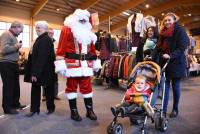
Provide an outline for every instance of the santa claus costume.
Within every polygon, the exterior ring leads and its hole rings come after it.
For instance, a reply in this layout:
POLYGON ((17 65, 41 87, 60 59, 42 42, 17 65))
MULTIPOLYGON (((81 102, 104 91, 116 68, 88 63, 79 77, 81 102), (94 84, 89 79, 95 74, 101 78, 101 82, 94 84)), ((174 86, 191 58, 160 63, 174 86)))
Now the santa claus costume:
POLYGON ((91 83, 91 76, 93 76, 94 66, 95 61, 97 58, 94 43, 96 42, 97 38, 95 34, 91 31, 92 27, 89 21, 90 13, 86 10, 77 9, 73 14, 65 18, 64 25, 62 29, 59 41, 57 52, 57 56, 61 56, 65 57, 65 62, 67 66, 67 68, 65 72, 65 76, 67 77, 67 84, 66 82, 67 87, 65 91, 68 99, 71 112, 71 118, 76 121, 81 121, 82 119, 78 112, 76 103, 77 95, 77 89, 79 86, 79 90, 82 95, 83 95, 84 101, 86 108, 87 111, 86 116, 92 120, 97 120, 97 117, 93 111, 93 104, 92 97, 93 95, 91 83))

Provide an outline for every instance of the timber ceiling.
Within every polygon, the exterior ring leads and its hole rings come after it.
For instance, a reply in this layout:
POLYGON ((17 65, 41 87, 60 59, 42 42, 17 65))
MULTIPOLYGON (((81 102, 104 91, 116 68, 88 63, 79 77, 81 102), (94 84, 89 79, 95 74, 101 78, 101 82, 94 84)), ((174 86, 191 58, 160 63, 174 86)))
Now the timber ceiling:
POLYGON ((98 12, 100 21, 99 29, 108 30, 109 22, 109 17, 111 24, 111 32, 120 30, 125 32, 125 29, 129 15, 122 14, 125 12, 131 14, 136 12, 140 12, 146 15, 151 15, 156 17, 162 20, 162 15, 168 12, 173 12, 177 13, 180 17, 180 21, 184 26, 190 30, 193 29, 200 29, 200 0, 19 0, 19 3, 15 0, 0 0, 0 5, 9 7, 18 8, 25 10, 31 11, 31 16, 33 17, 40 13, 55 15, 64 18, 73 12, 76 8, 88 9, 91 13, 98 12), (148 3, 149 7, 147 9, 146 6, 148 3))

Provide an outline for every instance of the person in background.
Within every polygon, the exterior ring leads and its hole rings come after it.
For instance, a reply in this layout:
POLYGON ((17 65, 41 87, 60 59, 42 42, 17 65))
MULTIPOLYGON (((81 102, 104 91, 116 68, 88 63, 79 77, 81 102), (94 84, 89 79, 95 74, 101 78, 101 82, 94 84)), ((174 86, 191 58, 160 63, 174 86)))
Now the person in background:
MULTIPOLYGON (((54 34, 54 30, 51 28, 49 28, 48 33, 49 37, 52 39, 54 46, 54 50, 56 53, 58 45, 57 41, 53 38, 54 34)), ((60 100, 60 98, 58 96, 58 76, 56 73, 55 79, 54 90, 55 88, 54 93, 54 99, 56 100, 60 100)), ((46 101, 45 92, 44 91, 44 87, 43 90, 43 96, 42 101, 46 101)))
POLYGON ((166 116, 169 97, 170 85, 172 85, 173 97, 173 106, 172 111, 169 116, 172 118, 177 117, 179 113, 179 109, 178 108, 181 92, 180 85, 182 76, 183 77, 185 77, 186 71, 186 58, 184 53, 187 46, 187 35, 184 28, 176 21, 178 21, 178 17, 173 13, 167 13, 164 17, 161 28, 159 40, 156 48, 155 49, 154 60, 159 59, 159 63, 161 67, 165 64, 168 59, 169 63, 166 68, 166 77, 165 86, 166 84, 164 100, 163 112, 165 116, 166 116), (159 58, 155 57, 159 56, 159 58))
MULTIPOLYGON (((63 57, 67 66, 66 73, 64 76, 67 77, 67 84, 66 82, 67 87, 65 91, 69 102, 69 106, 71 111, 71 119, 75 120, 76 121, 81 121, 82 117, 79 115, 76 102, 77 102, 77 95, 78 97, 77 89, 79 89, 81 94, 83 95, 85 106, 87 111, 85 116, 92 120, 97 120, 97 117, 93 110, 93 92, 91 82, 91 76, 93 76, 93 71, 99 71, 95 69, 98 69, 97 65, 95 61, 98 61, 97 58, 95 47, 94 43, 96 42, 97 38, 95 34, 91 31, 92 27, 92 26, 89 21, 90 14, 87 10, 77 9, 74 13, 67 17, 66 18, 64 22, 64 26, 62 29, 60 36, 57 52, 57 60, 59 56, 60 57, 63 57)), ((100 61, 99 59, 99 63, 100 65, 100 61)))
POLYGON ((55 58, 54 46, 52 40, 48 35, 48 23, 45 21, 37 21, 36 24, 36 32, 38 36, 32 48, 31 53, 29 53, 29 55, 26 68, 25 79, 26 82, 30 82, 32 83, 31 92, 31 104, 30 111, 31 112, 26 115, 27 117, 31 117, 37 113, 38 115, 40 112, 40 108, 41 90, 41 86, 45 87, 44 88, 45 94, 46 96, 47 114, 52 114, 55 110, 54 97, 54 93, 55 73, 55 68, 54 64, 55 58))
POLYGON ((157 31, 156 27, 150 27, 147 29, 146 36, 146 37, 140 41, 140 42, 137 48, 136 53, 136 62, 142 62, 146 56, 146 58, 148 57, 152 57, 153 51, 157 44, 159 34, 158 36, 158 29, 157 31))
POLYGON ((19 101, 20 97, 20 92, 19 73, 19 68, 18 64, 19 56, 19 50, 22 46, 22 43, 17 40, 18 35, 23 32, 23 25, 21 22, 15 21, 11 24, 11 25, 9 30, 4 32, 0 37, 0 72, 3 84, 3 93, 2 98, 3 96, 2 106, 5 114, 18 114, 18 111, 15 109, 22 109, 26 107, 25 105, 21 105, 19 101))

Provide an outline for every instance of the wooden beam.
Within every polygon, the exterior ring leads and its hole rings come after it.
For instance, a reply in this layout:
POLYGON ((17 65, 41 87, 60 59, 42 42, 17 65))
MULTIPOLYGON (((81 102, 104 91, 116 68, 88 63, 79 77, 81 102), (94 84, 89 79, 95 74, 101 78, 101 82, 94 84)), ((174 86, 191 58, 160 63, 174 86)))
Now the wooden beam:
POLYGON ((200 3, 199 0, 172 0, 168 2, 166 2, 168 3, 164 2, 161 4, 160 4, 157 6, 149 9, 144 12, 145 15, 155 15, 164 11, 168 9, 171 9, 178 6, 183 5, 193 5, 198 4, 200 3))
POLYGON ((192 8, 192 7, 189 9, 185 9, 178 11, 174 12, 179 16, 180 16, 188 14, 196 15, 200 15, 200 8, 192 8))
POLYGON ((186 24, 198 21, 200 20, 200 16, 189 16, 191 17, 187 17, 180 19, 179 23, 180 21, 180 23, 185 25, 186 24))
POLYGON ((31 16, 32 17, 36 16, 47 3, 49 0, 40 0, 36 5, 32 11, 31 16))
POLYGON ((198 22, 194 22, 186 24, 185 27, 190 30, 191 29, 198 28, 199 27, 200 29, 200 21, 196 21, 198 22))
POLYGON ((83 2, 83 3, 80 7, 80 9, 87 9, 91 7, 100 1, 101 0, 85 0, 85 2, 83 2))
POLYGON ((119 7, 116 9, 115 9, 111 12, 103 16, 100 16, 100 23, 101 23, 109 19, 109 15, 111 19, 112 17, 116 16, 124 11, 135 7, 140 4, 144 2, 146 0, 132 0, 123 4, 119 7))

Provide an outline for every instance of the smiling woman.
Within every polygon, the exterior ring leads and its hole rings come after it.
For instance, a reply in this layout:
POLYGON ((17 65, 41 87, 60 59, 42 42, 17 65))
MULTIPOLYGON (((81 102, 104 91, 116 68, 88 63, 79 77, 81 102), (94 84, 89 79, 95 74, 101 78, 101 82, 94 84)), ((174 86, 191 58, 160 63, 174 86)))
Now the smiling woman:
POLYGON ((180 88, 181 78, 185 76, 186 72, 186 58, 184 53, 187 45, 187 35, 183 27, 177 22, 178 18, 175 13, 169 13, 164 16, 162 26, 160 31, 160 35, 158 43, 156 50, 156 54, 154 55, 160 55, 159 59, 160 59, 159 63, 162 67, 169 58, 170 60, 168 65, 166 68, 166 83, 165 81, 166 87, 164 101, 164 105, 163 110, 165 116, 167 112, 167 110, 169 95, 170 85, 172 85, 173 95, 173 106, 172 111, 170 115, 170 117, 177 117, 179 112, 178 106, 180 97, 180 88))

